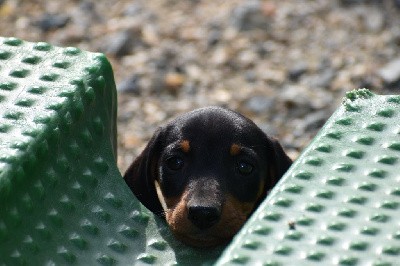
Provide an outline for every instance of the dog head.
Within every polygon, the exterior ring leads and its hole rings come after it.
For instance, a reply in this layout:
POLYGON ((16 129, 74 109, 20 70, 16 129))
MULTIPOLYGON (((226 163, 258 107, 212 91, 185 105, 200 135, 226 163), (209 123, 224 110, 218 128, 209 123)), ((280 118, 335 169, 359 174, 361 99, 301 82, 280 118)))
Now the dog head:
POLYGON ((285 153, 279 143, 265 134, 250 120, 235 112, 220 107, 207 107, 190 112, 179 117, 162 127, 156 132, 144 150, 128 169, 124 176, 125 181, 139 200, 149 209, 153 212, 164 217, 175 236, 186 244, 199 247, 206 247, 213 246, 227 242, 235 235, 258 205, 291 165, 291 160, 285 153))

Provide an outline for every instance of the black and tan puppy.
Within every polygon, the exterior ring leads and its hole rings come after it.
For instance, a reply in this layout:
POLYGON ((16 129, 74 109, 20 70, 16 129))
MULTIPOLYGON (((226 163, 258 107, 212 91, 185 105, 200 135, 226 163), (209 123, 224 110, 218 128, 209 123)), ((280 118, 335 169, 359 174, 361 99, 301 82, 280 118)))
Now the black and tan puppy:
POLYGON ((237 233, 246 220, 290 166, 292 162, 283 150, 279 143, 262 132, 252 121, 235 112, 220 107, 207 107, 190 112, 179 117, 162 127, 156 132, 141 155, 135 160, 124 175, 125 181, 139 200, 151 211, 165 218, 170 228, 176 237, 187 244, 199 247, 209 247, 227 242, 237 233))

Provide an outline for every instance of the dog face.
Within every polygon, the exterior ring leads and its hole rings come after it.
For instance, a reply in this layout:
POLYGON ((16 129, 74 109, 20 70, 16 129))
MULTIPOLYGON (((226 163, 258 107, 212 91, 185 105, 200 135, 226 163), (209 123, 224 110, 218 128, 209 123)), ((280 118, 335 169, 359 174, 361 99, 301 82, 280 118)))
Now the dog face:
POLYGON ((149 209, 155 213, 164 217, 175 236, 186 244, 199 247, 209 247, 224 243, 230 240, 241 227, 270 190, 290 166, 292 162, 285 153, 278 142, 268 137, 250 120, 232 111, 217 107, 209 107, 193 111, 177 118, 158 130, 154 135, 141 155, 134 161, 125 174, 124 178, 128 185, 139 200, 149 209))

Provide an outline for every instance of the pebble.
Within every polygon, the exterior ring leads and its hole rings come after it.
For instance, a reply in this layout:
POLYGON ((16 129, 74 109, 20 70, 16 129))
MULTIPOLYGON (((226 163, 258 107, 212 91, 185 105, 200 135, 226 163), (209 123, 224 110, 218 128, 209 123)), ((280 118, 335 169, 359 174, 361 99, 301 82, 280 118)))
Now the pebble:
POLYGON ((33 23, 34 25, 38 27, 43 31, 45 32, 65 27, 68 23, 70 21, 70 17, 66 15, 62 14, 51 14, 45 13, 37 20, 33 23))
POLYGON ((94 13, 96 9, 95 2, 90 0, 82 0, 84 1, 80 1, 79 7, 82 11, 92 13, 93 11, 94 13))
POLYGON ((258 77, 256 72, 254 70, 250 69, 251 70, 247 70, 244 74, 245 80, 250 83, 252 83, 256 82, 258 77))
POLYGON ((241 52, 236 56, 236 62, 238 63, 237 67, 246 68, 246 69, 252 67, 256 62, 258 58, 258 56, 255 51, 250 50, 246 50, 241 52))
POLYGON ((54 43, 55 45, 64 46, 73 46, 74 43, 81 42, 87 37, 87 34, 84 28, 80 27, 76 25, 71 25, 61 32, 58 32, 58 31, 53 34, 51 39, 51 43, 54 43))
POLYGON ((99 5, 95 4, 95 2, 90 0, 82 0, 75 6, 74 6, 70 12, 71 17, 71 21, 75 27, 79 27, 84 30, 87 38, 92 39, 91 35, 94 34, 93 25, 97 25, 103 22, 103 17, 100 13, 98 9, 99 5))
POLYGON ((185 77, 183 74, 174 72, 170 72, 165 75, 165 79, 164 81, 165 85, 169 92, 173 94, 177 94, 184 83, 185 81, 185 77))
POLYGON ((271 18, 264 12, 262 3, 259 1, 252 0, 250 1, 245 1, 232 10, 232 15, 231 20, 232 25, 240 31, 245 31, 257 29, 268 29, 271 22, 271 18))
POLYGON ((139 3, 130 3, 125 9, 123 13, 124 16, 133 16, 131 17, 137 16, 143 13, 144 9, 142 5, 139 3))
POLYGON ((218 47, 213 53, 211 57, 211 62, 216 65, 222 65, 227 63, 230 58, 230 53, 229 48, 225 47, 218 47))
POLYGON ((212 29, 208 34, 207 41, 207 45, 210 47, 212 47, 219 43, 222 37, 222 35, 221 31, 217 29, 212 29))
POLYGON ((111 55, 115 57, 122 57, 128 54, 129 54, 133 47, 134 42, 133 35, 131 31, 126 30, 124 31, 118 32, 110 36, 106 36, 104 42, 101 49, 103 51, 108 55, 111 55))
POLYGON ((372 8, 374 9, 370 9, 366 17, 365 18, 365 24, 367 29, 371 32, 379 32, 384 29, 385 25, 385 17, 383 13, 379 10, 376 8, 372 8))
POLYGON ((319 110, 323 110, 330 106, 331 104, 335 102, 331 94, 320 88, 314 88, 310 91, 307 86, 303 85, 288 85, 284 87, 284 88, 280 97, 276 99, 280 101, 284 104, 286 109, 289 114, 289 116, 298 118, 300 117, 304 117, 310 113, 319 110))
POLYGON ((371 32, 376 32, 374 33, 381 31, 385 26, 385 17, 383 12, 378 8, 380 7, 370 6, 357 6, 356 11, 360 17, 363 22, 363 27, 364 27, 366 31, 371 32))
POLYGON ((264 122, 266 121, 264 121, 260 123, 256 123, 263 132, 269 136, 275 136, 279 134, 279 130, 275 127, 274 126, 270 121, 264 122))
POLYGON ((295 113, 297 117, 302 116, 303 116, 308 113, 311 109, 311 100, 309 96, 306 92, 304 87, 296 86, 291 86, 289 85, 284 88, 282 92, 282 95, 280 99, 285 105, 287 109, 291 112, 295 113))
POLYGON ((274 106, 274 102, 275 102, 273 98, 264 96, 252 96, 251 98, 246 101, 245 106, 250 112, 257 114, 264 114, 271 110, 274 106))
POLYGON ((320 73, 314 75, 311 79, 309 85, 313 88, 328 88, 330 87, 332 82, 336 75, 336 71, 335 70, 331 68, 327 68, 320 73))
POLYGON ((383 80, 387 85, 391 85, 400 81, 400 57, 391 61, 384 66, 380 69, 378 70, 378 74, 383 80))
POLYGON ((344 6, 349 6, 362 3, 362 2, 366 0, 340 0, 339 3, 344 6))
POLYGON ((260 58, 263 58, 270 54, 273 50, 273 48, 271 42, 267 42, 269 41, 255 44, 255 49, 260 58))
POLYGON ((308 70, 308 66, 306 62, 300 62, 296 64, 289 68, 287 76, 290 80, 295 82, 299 80, 301 76, 307 72, 308 70))
POLYGON ((139 75, 135 74, 132 74, 132 75, 120 83, 117 87, 118 91, 120 92, 131 93, 135 95, 140 95, 141 91, 139 80, 140 80, 139 75))
POLYGON ((320 129, 325 123, 328 119, 332 113, 328 110, 319 110, 321 111, 312 112, 305 116, 305 117, 303 121, 302 126, 303 133, 310 132, 314 132, 320 129))

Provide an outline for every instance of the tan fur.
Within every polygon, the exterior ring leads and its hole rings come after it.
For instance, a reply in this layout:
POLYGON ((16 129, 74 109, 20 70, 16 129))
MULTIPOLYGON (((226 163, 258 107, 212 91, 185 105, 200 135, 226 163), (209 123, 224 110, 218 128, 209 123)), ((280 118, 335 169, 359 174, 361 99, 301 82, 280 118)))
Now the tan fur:
POLYGON ((230 148, 230 154, 231 156, 235 156, 239 154, 241 150, 241 146, 237 144, 232 144, 230 148))
POLYGON ((183 140, 180 144, 181 148, 184 153, 188 153, 190 150, 190 142, 187 140, 183 140))
POLYGON ((180 198, 166 199, 167 208, 166 215, 166 220, 171 230, 177 238, 184 242, 193 246, 202 247, 210 247, 225 243, 227 243, 240 229, 246 221, 248 217, 254 209, 256 202, 243 203, 236 199, 233 195, 227 194, 222 207, 222 212, 220 221, 209 229, 203 231, 199 229, 188 220, 187 200, 187 191, 180 198))
POLYGON ((156 190, 157 196, 162 207, 165 213, 166 209, 167 211, 167 206, 165 200, 165 199, 162 192, 158 181, 156 179, 154 182, 156 190))

